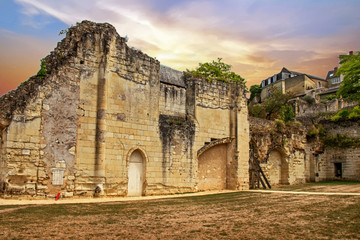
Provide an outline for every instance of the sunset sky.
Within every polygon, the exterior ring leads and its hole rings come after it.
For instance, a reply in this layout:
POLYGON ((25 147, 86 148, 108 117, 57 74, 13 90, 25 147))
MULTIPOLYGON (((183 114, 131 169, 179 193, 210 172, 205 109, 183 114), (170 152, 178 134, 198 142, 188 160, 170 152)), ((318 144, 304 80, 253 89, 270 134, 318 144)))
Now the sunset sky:
POLYGON ((14 89, 23 81, 36 74, 40 67, 40 60, 56 47, 56 43, 65 36, 58 36, 59 31, 86 19, 97 22, 107 22, 115 26, 120 35, 129 37, 128 45, 135 47, 152 57, 156 57, 162 64, 179 70, 194 69, 199 63, 214 60, 221 56, 223 61, 232 65, 234 71, 246 79, 248 87, 280 71, 282 67, 299 72, 303 72, 325 78, 327 71, 338 65, 338 55, 347 53, 351 50, 360 50, 360 0, 354 0, 197 0, 42 0, 0 0, 0 95, 14 89))

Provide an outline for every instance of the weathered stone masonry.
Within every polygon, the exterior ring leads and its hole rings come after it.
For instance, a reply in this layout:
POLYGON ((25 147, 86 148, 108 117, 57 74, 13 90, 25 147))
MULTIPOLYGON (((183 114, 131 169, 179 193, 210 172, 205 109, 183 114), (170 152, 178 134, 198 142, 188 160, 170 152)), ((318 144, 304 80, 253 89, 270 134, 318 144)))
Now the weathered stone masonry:
POLYGON ((335 137, 341 135, 351 139, 360 139, 360 120, 334 122, 327 120, 320 116, 309 116, 297 118, 303 123, 296 126, 287 126, 279 127, 276 122, 257 118, 250 118, 250 147, 254 155, 259 161, 264 172, 271 185, 286 184, 296 184, 300 183, 339 180, 360 181, 360 151, 359 147, 353 146, 346 147, 336 146, 329 146, 325 144, 324 139, 330 137, 335 137), (307 137, 307 133, 313 125, 320 126, 324 129, 325 136, 318 136, 311 138, 307 137))
POLYGON ((302 128, 288 127, 279 128, 274 121, 256 118, 250 118, 250 125, 251 133, 250 144, 255 157, 260 161, 261 166, 271 185, 286 184, 295 184, 304 183, 309 180, 307 178, 308 167, 310 163, 306 153, 306 135, 302 128))
POLYGON ((213 82, 209 83, 201 79, 186 77, 180 72, 160 65, 158 61, 137 50, 130 49, 110 24, 97 24, 85 21, 75 27, 71 27, 65 38, 45 60, 46 65, 49 73, 43 78, 34 76, 14 90, 1 97, 0 116, 1 139, 0 144, 0 176, 1 192, 5 195, 53 196, 60 191, 64 196, 83 195, 112 195, 116 196, 161 194, 214 189, 248 189, 249 128, 246 103, 242 87, 234 83, 213 82))
MULTIPOLYGON (((315 145, 309 155, 313 164, 313 166, 311 177, 313 181, 345 180, 356 181, 360 181, 360 147, 348 147, 330 146, 314 144, 318 139, 313 139, 309 141, 309 145, 315 145)), ((326 136, 336 137, 338 135, 342 135, 354 139, 360 139, 360 118, 356 121, 346 121, 334 123, 334 122, 327 120, 318 121, 326 130, 326 136)))

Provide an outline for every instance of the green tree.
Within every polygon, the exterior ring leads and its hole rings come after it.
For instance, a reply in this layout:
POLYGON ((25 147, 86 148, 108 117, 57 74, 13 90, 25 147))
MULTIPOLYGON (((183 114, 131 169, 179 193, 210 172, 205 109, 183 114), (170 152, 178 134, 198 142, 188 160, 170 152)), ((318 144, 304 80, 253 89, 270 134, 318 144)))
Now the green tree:
POLYGON ((250 88, 250 93, 251 93, 250 97, 250 101, 254 98, 261 93, 262 89, 260 85, 252 85, 250 88))
POLYGON ((337 93, 338 97, 342 96, 342 97, 347 99, 351 101, 360 101, 360 52, 356 53, 358 54, 352 55, 341 55, 339 56, 341 65, 337 73, 338 77, 342 74, 344 78, 337 93))
POLYGON ((254 104, 256 105, 250 104, 249 107, 249 113, 251 116, 265 118, 271 120, 275 120, 273 119, 279 118, 285 121, 292 121, 294 117, 294 114, 290 105, 289 104, 289 100, 294 97, 292 93, 287 93, 283 94, 279 89, 272 87, 270 90, 270 96, 263 100, 261 104, 254 104), (280 115, 283 114, 283 116, 280 115))
POLYGON ((265 99, 262 103, 264 106, 266 113, 266 119, 272 120, 278 117, 280 113, 282 108, 287 105, 289 101, 293 96, 293 94, 289 92, 284 94, 279 89, 273 88, 269 91, 271 92, 269 97, 265 99))
POLYGON ((253 117, 262 118, 266 118, 266 112, 262 104, 256 104, 250 103, 248 107, 249 115, 253 117))
POLYGON ((187 73, 189 73, 195 76, 201 77, 205 77, 210 83, 213 79, 226 82, 233 81, 234 81, 242 83, 245 88, 245 82, 243 78, 239 75, 231 71, 232 66, 221 61, 223 59, 218 57, 218 61, 215 61, 203 63, 199 63, 199 67, 197 69, 193 70, 187 70, 187 73))

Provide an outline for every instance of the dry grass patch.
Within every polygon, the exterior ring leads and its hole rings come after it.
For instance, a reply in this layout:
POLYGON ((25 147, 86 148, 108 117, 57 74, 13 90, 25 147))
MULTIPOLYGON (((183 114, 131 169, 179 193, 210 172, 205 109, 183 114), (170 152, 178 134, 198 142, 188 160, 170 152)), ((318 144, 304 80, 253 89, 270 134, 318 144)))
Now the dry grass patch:
POLYGON ((266 193, 238 192, 203 196, 168 199, 112 203, 74 204, 35 206, 19 206, 0 212, 0 239, 145 239, 360 239, 360 196, 293 195, 266 193))

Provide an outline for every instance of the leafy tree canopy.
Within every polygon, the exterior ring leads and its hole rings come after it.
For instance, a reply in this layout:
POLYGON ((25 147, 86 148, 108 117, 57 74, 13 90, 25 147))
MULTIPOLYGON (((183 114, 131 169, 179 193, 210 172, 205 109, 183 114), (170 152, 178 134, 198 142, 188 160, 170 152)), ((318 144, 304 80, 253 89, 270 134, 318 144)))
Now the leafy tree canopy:
POLYGON ((271 93, 270 96, 263 100, 261 104, 252 105, 251 103, 249 106, 249 112, 251 116, 263 118, 271 120, 278 118, 284 120, 285 122, 294 120, 295 115, 289 103, 289 99, 293 98, 293 94, 289 92, 284 94, 278 89, 273 87, 270 89, 271 93))
POLYGON ((250 91, 251 95, 250 96, 250 100, 252 100, 256 95, 261 93, 262 89, 260 85, 253 85, 250 87, 250 91))
POLYGON ((280 89, 273 88, 272 87, 270 96, 264 100, 262 104, 263 104, 266 111, 266 119, 275 119, 279 115, 281 110, 284 106, 288 104, 288 102, 292 97, 293 99, 293 94, 288 92, 288 93, 283 94, 280 89))
POLYGON ((360 54, 358 51, 357 55, 341 55, 339 56, 341 65, 337 73, 337 75, 343 74, 344 78, 337 93, 338 97, 343 96, 341 97, 346 98, 351 101, 360 101, 360 54))
POLYGON ((222 63, 222 58, 218 58, 218 60, 216 61, 209 62, 203 63, 199 63, 199 67, 196 69, 191 71, 187 69, 187 72, 195 76, 200 77, 204 77, 210 82, 215 79, 220 81, 227 82, 233 81, 242 83, 245 88, 245 82, 243 78, 239 75, 231 71, 232 66, 223 62, 222 63))

